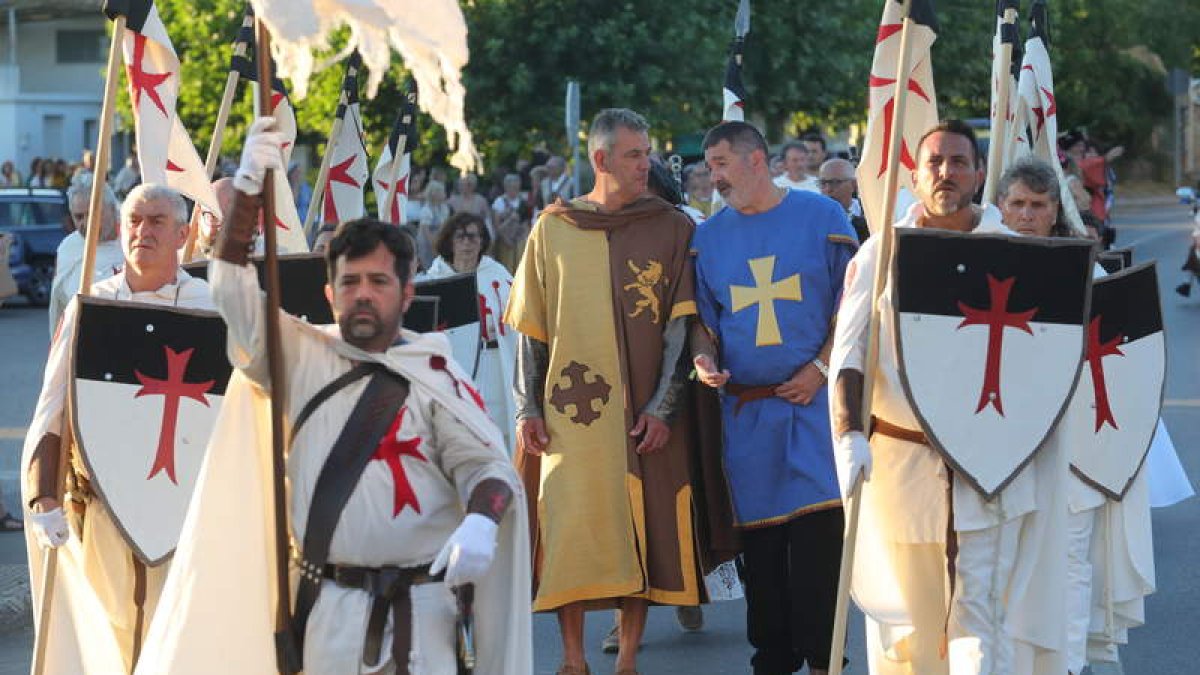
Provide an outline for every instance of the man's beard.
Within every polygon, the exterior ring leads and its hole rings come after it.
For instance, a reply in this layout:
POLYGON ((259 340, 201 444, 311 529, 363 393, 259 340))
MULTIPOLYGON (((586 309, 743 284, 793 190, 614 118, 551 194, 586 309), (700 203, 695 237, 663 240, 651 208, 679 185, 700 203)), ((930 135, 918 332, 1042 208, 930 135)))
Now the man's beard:
POLYGON ((390 328, 393 334, 397 332, 402 315, 396 317, 391 326, 387 325, 381 315, 373 306, 359 306, 349 313, 339 318, 339 326, 342 337, 347 343, 360 348, 368 347, 390 328))

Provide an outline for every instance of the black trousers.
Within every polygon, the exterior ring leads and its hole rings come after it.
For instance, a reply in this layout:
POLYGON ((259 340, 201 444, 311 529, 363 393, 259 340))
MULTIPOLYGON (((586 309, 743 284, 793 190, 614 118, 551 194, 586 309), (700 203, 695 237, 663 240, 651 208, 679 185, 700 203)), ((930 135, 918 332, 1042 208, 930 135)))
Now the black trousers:
POLYGON ((742 531, 743 557, 743 578, 747 603, 747 629, 749 641, 756 651, 751 661, 755 675, 777 675, 796 672, 807 663, 809 668, 828 669, 844 528, 843 510, 839 507, 806 514, 779 525, 742 531))

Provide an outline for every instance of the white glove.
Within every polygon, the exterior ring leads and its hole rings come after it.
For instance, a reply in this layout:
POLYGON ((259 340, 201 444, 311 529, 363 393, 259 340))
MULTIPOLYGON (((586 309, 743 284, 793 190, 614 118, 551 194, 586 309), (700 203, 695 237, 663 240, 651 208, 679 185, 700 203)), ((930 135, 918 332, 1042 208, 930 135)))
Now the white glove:
POLYGON ((36 540, 42 548, 47 549, 60 547, 68 541, 70 530, 68 521, 62 508, 59 507, 43 513, 26 512, 25 523, 32 531, 36 540))
POLYGON ((837 438, 835 446, 835 455, 840 488, 843 496, 848 496, 856 478, 861 471, 863 480, 869 480, 871 472, 872 462, 871 448, 868 441, 863 432, 857 431, 851 431, 837 438))
POLYGON ((274 117, 260 117, 254 121, 248 131, 242 154, 240 165, 233 179, 233 184, 236 189, 248 195, 257 195, 261 193, 266 171, 270 168, 279 171, 284 170, 282 148, 284 140, 283 134, 277 131, 274 117))
POLYGON ((487 571, 493 559, 496 545, 497 524, 485 515, 469 513, 448 540, 431 565, 430 574, 435 575, 445 569, 445 584, 451 588, 479 581, 487 571))

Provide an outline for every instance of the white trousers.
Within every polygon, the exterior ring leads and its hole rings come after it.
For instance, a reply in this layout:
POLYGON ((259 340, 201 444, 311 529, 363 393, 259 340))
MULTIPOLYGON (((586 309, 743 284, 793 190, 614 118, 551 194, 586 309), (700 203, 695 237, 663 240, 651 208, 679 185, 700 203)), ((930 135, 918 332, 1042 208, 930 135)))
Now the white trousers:
POLYGON ((947 620, 946 557, 941 544, 891 545, 891 554, 896 576, 913 622, 910 633, 901 637, 888 627, 866 618, 869 669, 872 675, 1012 675, 1014 671, 1013 641, 1004 628, 1007 592, 1014 565, 1022 519, 1016 519, 997 527, 958 533, 959 552, 956 563, 955 586, 947 620), (948 658, 942 658, 943 635, 948 639, 948 658))
MULTIPOLYGON (((371 597, 364 591, 339 587, 331 581, 325 580, 306 629, 304 649, 305 675, 343 675, 366 674, 393 675, 396 667, 391 657, 393 628, 390 613, 385 628, 379 663, 364 664, 363 648, 371 605, 371 597)), ((454 596, 443 583, 414 584, 411 589, 413 619, 409 668, 411 675, 442 675, 456 672, 455 629, 457 610, 454 596)))
POLYGON ((1097 509, 1087 509, 1077 513, 1069 513, 1068 518, 1068 548, 1067 586, 1068 596, 1067 633, 1067 663, 1070 672, 1079 675, 1087 662, 1088 627, 1090 622, 1093 568, 1090 558, 1091 545, 1097 513, 1097 509))
POLYGON ((1016 518, 996 527, 958 533, 959 551, 956 568, 956 581, 948 628, 950 673, 954 675, 1008 675, 1013 673, 1013 641, 1005 629, 1008 589, 1014 567, 1023 518, 1016 518))

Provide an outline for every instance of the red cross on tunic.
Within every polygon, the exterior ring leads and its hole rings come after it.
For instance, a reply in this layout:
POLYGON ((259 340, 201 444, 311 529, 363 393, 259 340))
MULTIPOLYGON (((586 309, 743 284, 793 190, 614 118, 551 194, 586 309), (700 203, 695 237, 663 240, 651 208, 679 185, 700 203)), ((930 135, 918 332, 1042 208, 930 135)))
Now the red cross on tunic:
POLYGON ((1098 433, 1104 424, 1108 423, 1115 429, 1119 428, 1115 420, 1108 398, 1105 375, 1102 360, 1106 356, 1125 356, 1119 347, 1124 337, 1119 334, 1109 341, 1104 343, 1100 342, 1100 326, 1102 317, 1098 315, 1091 320, 1088 330, 1088 339, 1085 359, 1089 366, 1093 384, 1095 403, 1095 432, 1098 433))
MULTIPOLYGON (((396 197, 393 199, 391 209, 391 222, 395 224, 402 224, 402 219, 400 211, 399 195, 407 195, 407 184, 408 176, 403 176, 397 179, 396 197)), ((391 184, 382 180, 377 180, 376 182, 380 189, 385 195, 390 189, 391 184)))
POLYGON ((167 378, 163 380, 148 377, 135 369, 135 375, 142 384, 142 388, 135 394, 135 398, 151 395, 160 395, 164 397, 163 410, 159 439, 155 457, 147 481, 163 470, 171 482, 176 484, 174 442, 179 410, 179 405, 182 398, 190 398, 208 406, 208 402, 204 394, 210 390, 214 384, 214 380, 198 383, 190 383, 183 381, 187 366, 195 348, 190 348, 178 353, 169 347, 164 346, 167 363, 167 378))
POLYGON ((965 318, 957 328, 978 325, 987 326, 989 330, 984 379, 976 413, 980 412, 990 403, 1000 415, 1004 416, 1000 387, 1000 370, 1004 329, 1013 327, 1033 335, 1029 322, 1039 309, 1035 308, 1021 312, 1008 312, 1009 295, 1017 278, 1013 277, 1000 281, 989 273, 987 277, 990 299, 990 307, 986 309, 971 308, 961 301, 957 303, 965 318))
POLYGON ((422 440, 419 436, 408 440, 400 441, 397 437, 407 410, 406 405, 401 410, 381 440, 371 459, 385 462, 392 474, 394 488, 393 517, 398 516, 406 506, 410 506, 417 514, 421 514, 421 507, 401 462, 401 457, 408 456, 421 461, 429 461, 418 449, 422 440))
POLYGON ((148 73, 143 68, 143 62, 147 39, 143 34, 133 32, 134 52, 131 65, 126 66, 134 112, 139 109, 141 95, 145 93, 166 118, 168 113, 157 89, 172 76, 173 72, 161 73, 148 73))
POLYGON ((339 182, 357 188, 361 188, 360 183, 349 175, 348 171, 357 158, 358 154, 351 154, 346 160, 330 167, 326 185, 324 207, 324 219, 328 222, 339 222, 335 201, 333 195, 333 182, 339 182))

